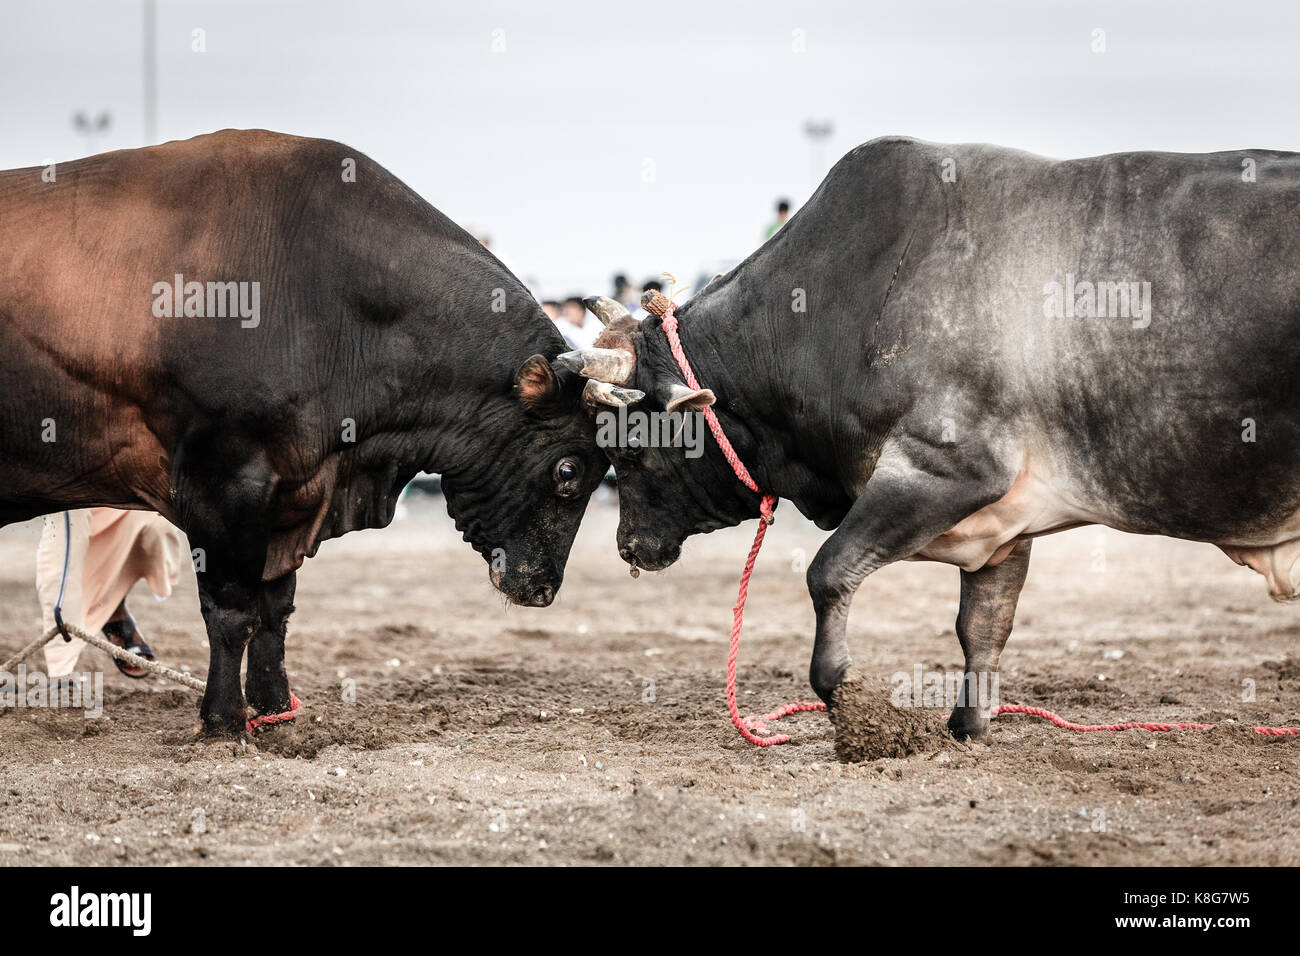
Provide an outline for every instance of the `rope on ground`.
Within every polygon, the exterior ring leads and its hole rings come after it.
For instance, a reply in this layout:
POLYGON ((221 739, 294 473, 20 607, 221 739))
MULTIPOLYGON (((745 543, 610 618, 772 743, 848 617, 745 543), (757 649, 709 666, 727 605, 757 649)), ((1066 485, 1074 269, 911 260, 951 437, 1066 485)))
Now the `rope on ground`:
MULTIPOLYGON (((131 653, 112 643, 101 635, 91 634, 76 626, 64 623, 68 633, 104 651, 114 658, 204 693, 206 687, 205 683, 192 676, 131 653)), ((56 625, 39 638, 0 664, 0 671, 9 671, 28 656, 43 647, 61 633, 56 625)))
POLYGON ((43 647, 59 632, 57 626, 41 637, 32 642, 10 657, 0 663, 0 673, 12 672, 15 667, 29 656, 43 647))
MULTIPOLYGON (((1200 723, 1127 722, 1123 723, 1086 725, 1069 722, 1052 712, 1045 709, 1024 705, 1002 705, 991 709, 990 715, 995 717, 1001 715, 1020 714, 1037 717, 1050 722, 1063 729, 1076 732, 1122 731, 1132 729, 1140 729, 1155 732, 1167 732, 1183 730, 1206 730, 1216 728, 1216 724, 1200 723)), ((1254 730, 1258 734, 1273 736, 1300 735, 1300 727, 1292 728, 1256 726, 1254 730)))

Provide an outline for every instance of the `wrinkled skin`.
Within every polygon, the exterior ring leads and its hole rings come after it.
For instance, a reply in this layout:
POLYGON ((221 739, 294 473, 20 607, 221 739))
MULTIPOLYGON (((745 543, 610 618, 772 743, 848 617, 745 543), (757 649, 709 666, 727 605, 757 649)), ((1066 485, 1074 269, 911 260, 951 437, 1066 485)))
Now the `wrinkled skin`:
MULTIPOLYGON (((683 345, 701 385, 713 391, 722 427, 762 489, 788 499, 831 534, 806 573, 818 623, 809 680, 828 705, 850 665, 844 635, 850 601, 868 573, 910 557, 943 561, 962 568, 958 629, 969 679, 995 672, 1011 627, 1034 536, 1085 524, 1211 542, 1266 576, 1273 598, 1295 600, 1300 538, 1300 353, 1300 156, 1259 151, 1203 155, 1139 153, 1057 162, 991 146, 944 146, 894 138, 867 143, 839 162, 810 201, 773 239, 678 310, 683 345), (1045 293, 1069 275, 1093 282, 1150 282, 1149 318, 1049 316, 1045 293), (1258 169, 1257 182, 1240 178, 1247 155, 1258 169)), ((710 438, 703 458, 689 460, 682 449, 606 449, 620 481, 619 554, 638 567, 661 569, 677 559, 684 539, 757 516, 759 496, 742 487, 710 438)), ((637 409, 662 411, 668 388, 682 381, 659 319, 651 318, 630 334, 636 368, 623 387, 646 393, 637 409)), ((949 722, 959 736, 987 733, 988 706, 962 697, 949 722)))
POLYGON ((196 553, 199 589, 212 655, 201 717, 211 733, 242 733, 246 713, 239 666, 248 649, 247 701, 259 713, 280 713, 290 706, 282 649, 299 566, 325 541, 354 529, 387 525, 403 487, 420 469, 442 474, 450 511, 467 540, 488 560, 492 582, 515 603, 543 607, 554 599, 584 507, 605 469, 588 416, 577 408, 580 378, 551 364, 564 342, 527 290, 483 246, 370 159, 340 144, 259 131, 227 131, 152 148, 117 152, 58 165, 55 182, 44 181, 41 168, 0 172, 0 434, 0 525, 67 508, 103 506, 154 509, 185 530, 196 553), (242 317, 158 316, 155 285, 179 273, 188 281, 259 283, 260 314, 246 326, 242 317), (47 421, 57 428, 57 441, 42 440, 47 421))

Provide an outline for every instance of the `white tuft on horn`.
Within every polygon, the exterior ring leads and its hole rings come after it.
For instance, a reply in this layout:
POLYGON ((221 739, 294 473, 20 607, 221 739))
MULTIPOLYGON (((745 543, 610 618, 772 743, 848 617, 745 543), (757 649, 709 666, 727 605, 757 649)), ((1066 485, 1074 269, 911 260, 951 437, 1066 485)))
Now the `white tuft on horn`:
POLYGON ((618 407, 630 405, 640 401, 645 397, 645 393, 635 389, 628 389, 602 381, 589 379, 583 391, 583 398, 587 403, 608 405, 618 407))
POLYGON ((624 384, 631 378, 635 365, 635 355, 628 350, 591 347, 563 353, 557 357, 556 361, 570 370, 589 378, 593 378, 620 385, 624 384))
POLYGON ((631 313, 621 304, 615 300, 605 296, 591 296, 582 300, 587 308, 606 326, 619 319, 631 318, 631 313))

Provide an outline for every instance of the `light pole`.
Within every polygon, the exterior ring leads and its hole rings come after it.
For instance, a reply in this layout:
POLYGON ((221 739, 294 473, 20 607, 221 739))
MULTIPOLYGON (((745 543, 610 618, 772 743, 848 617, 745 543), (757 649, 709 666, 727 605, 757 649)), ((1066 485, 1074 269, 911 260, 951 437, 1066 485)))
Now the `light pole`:
POLYGON ((154 0, 143 0, 143 35, 142 39, 143 57, 143 109, 145 146, 155 145, 157 139, 157 92, 156 19, 156 8, 154 0))

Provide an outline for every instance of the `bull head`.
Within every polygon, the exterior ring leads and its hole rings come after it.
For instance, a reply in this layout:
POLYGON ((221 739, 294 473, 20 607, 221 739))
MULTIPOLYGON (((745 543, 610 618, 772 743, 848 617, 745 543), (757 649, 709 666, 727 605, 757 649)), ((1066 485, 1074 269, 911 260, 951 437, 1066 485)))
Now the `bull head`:
POLYGON ((645 393, 636 389, 621 388, 632 378, 635 369, 636 357, 629 333, 637 327, 637 321, 621 303, 604 296, 592 296, 584 299, 584 304, 606 327, 593 347, 566 352, 556 358, 557 363, 589 379, 583 391, 583 401, 590 405, 600 404, 618 407, 634 404, 645 397, 645 393))

